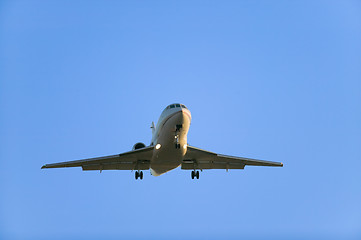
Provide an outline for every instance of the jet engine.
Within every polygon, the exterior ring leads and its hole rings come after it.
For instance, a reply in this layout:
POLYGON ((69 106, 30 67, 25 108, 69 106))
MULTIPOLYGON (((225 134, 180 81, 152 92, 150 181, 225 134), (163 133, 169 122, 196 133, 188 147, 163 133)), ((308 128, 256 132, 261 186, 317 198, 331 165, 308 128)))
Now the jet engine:
POLYGON ((132 150, 136 150, 139 149, 147 147, 146 146, 144 143, 140 142, 139 142, 134 145, 132 150))

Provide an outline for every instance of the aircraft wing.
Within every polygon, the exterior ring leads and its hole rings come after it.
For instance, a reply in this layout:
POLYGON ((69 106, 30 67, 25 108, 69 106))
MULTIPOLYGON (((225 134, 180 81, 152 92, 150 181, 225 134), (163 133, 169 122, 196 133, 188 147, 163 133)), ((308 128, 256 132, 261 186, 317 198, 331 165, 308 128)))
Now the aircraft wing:
POLYGON ((63 162, 42 165, 42 169, 47 168, 55 168, 78 167, 82 167, 82 170, 148 170, 150 167, 150 161, 152 157, 154 146, 143 148, 116 155, 112 155, 108 156, 93 158, 86 159, 73 161, 63 162))
POLYGON ((236 157, 219 154, 197 148, 196 147, 188 146, 187 148, 187 152, 182 163, 181 168, 185 170, 189 170, 200 169, 200 170, 207 169, 244 169, 245 165, 258 166, 265 166, 282 167, 284 163, 260 160, 248 158, 240 157, 236 157))

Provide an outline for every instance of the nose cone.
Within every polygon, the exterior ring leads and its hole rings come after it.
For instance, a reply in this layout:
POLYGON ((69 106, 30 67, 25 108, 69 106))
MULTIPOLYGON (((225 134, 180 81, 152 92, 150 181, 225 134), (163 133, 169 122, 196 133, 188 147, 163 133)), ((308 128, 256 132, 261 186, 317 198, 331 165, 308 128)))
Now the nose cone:
POLYGON ((184 108, 182 108, 182 112, 183 118, 190 120, 189 121, 190 123, 191 119, 191 114, 189 110, 184 108))

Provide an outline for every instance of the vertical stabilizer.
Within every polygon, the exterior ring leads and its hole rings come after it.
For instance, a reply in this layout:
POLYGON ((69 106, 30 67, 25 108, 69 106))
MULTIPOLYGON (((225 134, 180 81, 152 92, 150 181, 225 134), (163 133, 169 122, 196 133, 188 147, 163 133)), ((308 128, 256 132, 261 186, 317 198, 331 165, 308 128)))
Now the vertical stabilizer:
POLYGON ((154 135, 155 131, 155 125, 153 121, 150 128, 152 129, 152 135, 154 135))

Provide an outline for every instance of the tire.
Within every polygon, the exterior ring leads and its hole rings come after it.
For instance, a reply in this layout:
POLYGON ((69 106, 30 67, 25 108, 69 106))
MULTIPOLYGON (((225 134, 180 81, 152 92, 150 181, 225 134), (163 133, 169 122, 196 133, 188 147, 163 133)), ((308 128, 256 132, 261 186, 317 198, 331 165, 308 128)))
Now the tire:
POLYGON ((197 171, 196 174, 196 178, 199 179, 199 171, 197 171))
POLYGON ((144 172, 140 171, 140 178, 142 181, 143 177, 143 173, 144 172))
POLYGON ((139 174, 137 170, 135 173, 135 179, 137 180, 139 176, 139 174))
POLYGON ((193 170, 191 173, 191 177, 193 180, 195 176, 195 172, 193 170))

